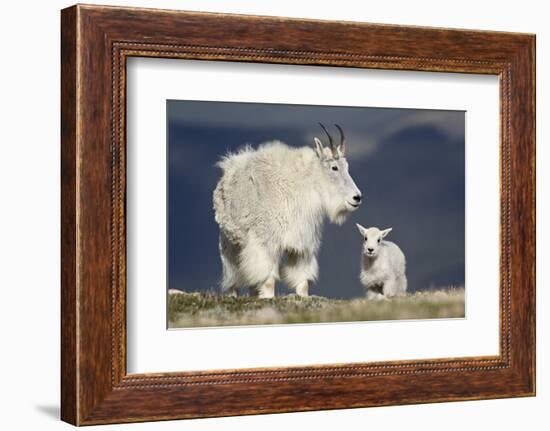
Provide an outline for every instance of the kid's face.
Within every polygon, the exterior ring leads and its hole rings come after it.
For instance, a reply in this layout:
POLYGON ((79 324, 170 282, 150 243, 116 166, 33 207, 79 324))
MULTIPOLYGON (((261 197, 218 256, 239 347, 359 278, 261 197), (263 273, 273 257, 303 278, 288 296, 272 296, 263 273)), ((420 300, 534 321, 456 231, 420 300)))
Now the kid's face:
POLYGON ((378 254, 380 245, 382 241, 393 228, 389 228, 384 230, 380 230, 375 227, 366 228, 358 224, 356 224, 363 238, 363 254, 369 257, 376 257, 378 254))

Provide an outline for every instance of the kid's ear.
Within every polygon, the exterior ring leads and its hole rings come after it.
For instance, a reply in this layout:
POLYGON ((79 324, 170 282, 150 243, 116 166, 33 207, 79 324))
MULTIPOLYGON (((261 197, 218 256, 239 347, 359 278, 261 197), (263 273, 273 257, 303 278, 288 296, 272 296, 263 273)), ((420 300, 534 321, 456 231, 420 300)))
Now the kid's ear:
POLYGON ((361 225, 357 223, 356 224, 356 225, 359 231, 363 237, 367 235, 366 234, 367 229, 361 225))
POLYGON ((316 137, 314 137, 315 149, 316 152, 318 157, 321 159, 325 158, 324 157, 324 148, 322 142, 316 137))
POLYGON ((381 238, 385 238, 392 230, 392 228, 388 228, 382 231, 381 232, 381 238))

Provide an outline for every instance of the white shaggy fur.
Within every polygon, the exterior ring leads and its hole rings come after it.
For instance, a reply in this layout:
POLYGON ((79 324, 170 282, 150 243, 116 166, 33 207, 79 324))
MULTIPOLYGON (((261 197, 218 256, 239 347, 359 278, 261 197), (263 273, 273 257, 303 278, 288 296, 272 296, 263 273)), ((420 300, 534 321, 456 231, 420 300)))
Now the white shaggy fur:
POLYGON ((266 298, 274 297, 275 283, 280 277, 300 296, 307 296, 310 282, 316 279, 318 272, 316 256, 320 246, 321 228, 326 215, 333 223, 342 224, 348 214, 359 206, 360 192, 349 175, 343 145, 327 149, 315 137, 316 149, 307 147, 293 148, 279 141, 268 142, 255 149, 247 146, 235 154, 229 154, 218 165, 223 169, 223 174, 217 185, 213 195, 215 219, 221 229, 219 247, 223 268, 222 289, 233 295, 238 294, 239 287, 249 287, 252 293, 266 298), (279 264, 282 260, 282 267, 279 273, 279 264))
POLYGON ((357 224, 359 231, 364 239, 362 257, 362 267, 360 275, 360 281, 366 289, 368 299, 382 299, 382 298, 405 294, 407 289, 406 266, 405 257, 402 251, 395 243, 383 240, 392 228, 381 230, 375 227, 367 228, 357 224))

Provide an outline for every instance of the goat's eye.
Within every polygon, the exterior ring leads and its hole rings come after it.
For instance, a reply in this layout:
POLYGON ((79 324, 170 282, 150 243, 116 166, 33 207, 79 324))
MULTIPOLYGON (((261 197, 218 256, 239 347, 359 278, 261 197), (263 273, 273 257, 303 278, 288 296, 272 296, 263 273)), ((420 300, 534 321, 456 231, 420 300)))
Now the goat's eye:
POLYGON ((364 237, 364 240, 367 241, 369 239, 366 237, 364 237))
POLYGON ((378 237, 378 243, 382 242, 381 241, 380 237, 379 239, 378 237))
POLYGON ((336 166, 332 166, 332 170, 334 171, 338 171, 338 167, 336 166))

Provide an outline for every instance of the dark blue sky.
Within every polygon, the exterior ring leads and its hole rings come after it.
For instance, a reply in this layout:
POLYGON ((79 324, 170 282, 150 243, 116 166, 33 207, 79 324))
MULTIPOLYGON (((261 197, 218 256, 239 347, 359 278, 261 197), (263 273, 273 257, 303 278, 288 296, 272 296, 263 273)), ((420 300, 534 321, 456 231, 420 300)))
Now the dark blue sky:
MULTIPOLYGON (((245 144, 256 146, 264 141, 279 139, 293 146, 313 145, 313 136, 324 138, 317 123, 340 124, 346 132, 350 173, 363 193, 365 203, 341 226, 325 224, 319 259, 319 280, 310 290, 311 294, 342 298, 358 297, 364 295, 359 279, 362 240, 355 226, 355 221, 365 226, 394 227, 388 239, 396 242, 405 253, 410 291, 464 284, 465 270, 465 112, 451 111, 243 103, 168 100, 167 105, 168 142, 168 287, 188 291, 218 291, 221 268, 218 250, 218 230, 212 207, 212 193, 222 172, 214 165, 222 155, 245 144)), ((277 292, 286 293, 286 288, 279 283, 277 292)))

